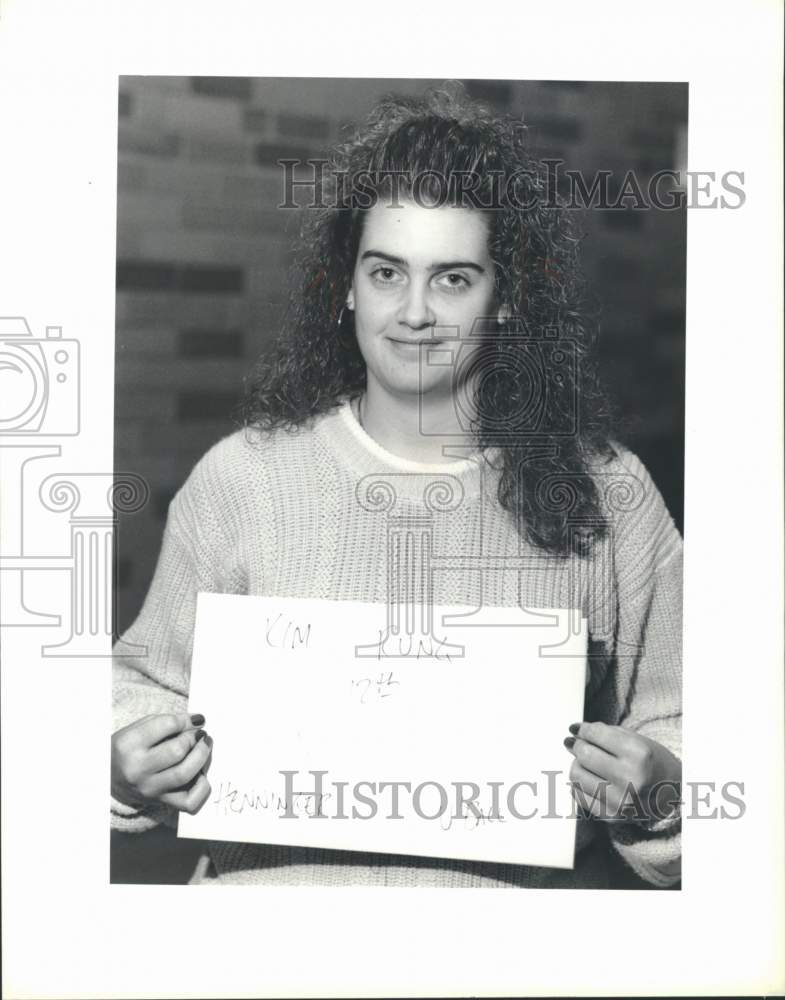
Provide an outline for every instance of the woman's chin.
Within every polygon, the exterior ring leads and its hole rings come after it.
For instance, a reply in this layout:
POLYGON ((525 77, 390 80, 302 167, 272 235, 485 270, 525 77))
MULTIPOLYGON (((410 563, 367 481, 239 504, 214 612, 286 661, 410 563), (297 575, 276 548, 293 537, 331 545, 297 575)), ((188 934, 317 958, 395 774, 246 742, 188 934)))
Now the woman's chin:
POLYGON ((436 404, 443 404, 445 400, 451 398, 451 381, 429 378, 424 372, 421 378, 419 370, 412 373, 398 370, 386 372, 383 378, 378 380, 387 390, 391 395, 419 399, 423 409, 436 404))

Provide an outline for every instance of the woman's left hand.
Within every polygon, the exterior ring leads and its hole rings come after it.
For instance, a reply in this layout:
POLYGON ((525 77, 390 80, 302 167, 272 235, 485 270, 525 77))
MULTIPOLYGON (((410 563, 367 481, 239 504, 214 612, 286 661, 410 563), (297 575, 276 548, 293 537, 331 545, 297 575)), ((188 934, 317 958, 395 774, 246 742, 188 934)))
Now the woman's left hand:
POLYGON ((570 770, 570 779, 573 783, 573 793, 584 810, 599 819, 614 822, 655 822, 668 814, 680 797, 681 762, 662 744, 628 729, 599 722, 583 722, 569 727, 572 734, 564 742, 575 758, 570 770))

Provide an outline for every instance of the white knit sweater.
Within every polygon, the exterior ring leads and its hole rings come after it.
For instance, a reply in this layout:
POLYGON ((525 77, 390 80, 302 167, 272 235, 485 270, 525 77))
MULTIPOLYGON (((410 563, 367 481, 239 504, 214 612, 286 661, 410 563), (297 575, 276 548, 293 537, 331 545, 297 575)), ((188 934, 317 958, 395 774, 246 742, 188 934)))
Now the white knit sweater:
MULTIPOLYGON (((491 570, 443 569, 433 575, 433 603, 497 606, 579 607, 589 621, 590 665, 585 718, 629 727, 680 753, 682 586, 682 542, 663 501, 641 461, 617 444, 616 457, 594 470, 613 526, 608 540, 587 559, 551 557, 519 537, 510 515, 494 499, 498 474, 480 455, 434 466, 403 460, 383 449, 361 428, 347 402, 296 431, 238 431, 219 442, 200 460, 170 506, 158 566, 140 615, 115 646, 114 674, 115 729, 153 712, 186 711, 196 596, 201 591, 386 602, 387 516, 374 502, 395 496, 393 514, 431 511, 434 553, 444 556, 528 556, 524 572, 499 566, 491 570), (148 647, 144 659, 125 655, 126 642, 148 647), (448 487, 428 494, 427 487, 440 480, 448 487)), ((641 878, 663 887, 679 878, 680 824, 677 818, 649 831, 633 825, 579 820, 575 871, 251 844, 212 843, 193 880, 269 884, 598 887, 606 885, 606 837, 641 878)), ((141 832, 161 822, 175 824, 174 811, 158 805, 140 812, 112 799, 112 823, 116 829, 141 832)), ((542 493, 546 502, 569 503, 569 491, 554 487, 542 493)))

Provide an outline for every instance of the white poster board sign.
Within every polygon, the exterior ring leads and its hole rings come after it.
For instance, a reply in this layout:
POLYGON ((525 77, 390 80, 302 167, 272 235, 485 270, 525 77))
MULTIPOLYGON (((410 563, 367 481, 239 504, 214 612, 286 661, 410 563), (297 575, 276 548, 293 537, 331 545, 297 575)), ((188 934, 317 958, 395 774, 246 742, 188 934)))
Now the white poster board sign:
POLYGON ((204 714, 214 745, 208 772, 211 796, 196 815, 179 814, 180 837, 341 849, 573 868, 576 814, 567 779, 572 758, 562 743, 570 723, 583 719, 587 640, 585 620, 576 611, 434 606, 431 619, 422 608, 396 632, 388 626, 386 606, 379 604, 203 593, 199 594, 188 710, 204 714))

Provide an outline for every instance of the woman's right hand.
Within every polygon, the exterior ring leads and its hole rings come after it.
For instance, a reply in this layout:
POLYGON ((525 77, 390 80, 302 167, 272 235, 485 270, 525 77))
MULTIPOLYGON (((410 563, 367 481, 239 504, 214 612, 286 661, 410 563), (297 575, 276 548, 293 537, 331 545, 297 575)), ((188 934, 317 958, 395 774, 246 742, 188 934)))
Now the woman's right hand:
POLYGON ((206 720, 201 715, 175 714, 156 714, 147 716, 115 732, 112 736, 111 777, 111 792, 116 800, 132 806, 161 803, 191 814, 196 813, 208 798, 211 789, 204 772, 208 766, 213 743, 201 727, 206 720))

